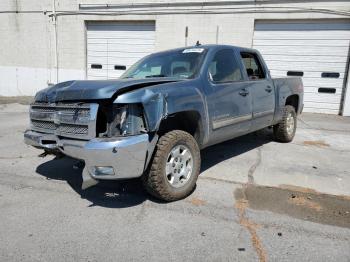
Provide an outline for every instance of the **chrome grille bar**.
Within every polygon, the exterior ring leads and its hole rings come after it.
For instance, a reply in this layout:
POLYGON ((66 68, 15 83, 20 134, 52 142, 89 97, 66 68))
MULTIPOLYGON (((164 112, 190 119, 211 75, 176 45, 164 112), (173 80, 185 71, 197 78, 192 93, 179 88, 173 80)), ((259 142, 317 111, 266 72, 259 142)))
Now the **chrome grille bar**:
POLYGON ((92 103, 72 103, 68 104, 62 103, 55 104, 33 103, 30 108, 31 129, 36 131, 53 134, 60 136, 82 139, 90 139, 96 137, 96 123, 98 104, 92 103))

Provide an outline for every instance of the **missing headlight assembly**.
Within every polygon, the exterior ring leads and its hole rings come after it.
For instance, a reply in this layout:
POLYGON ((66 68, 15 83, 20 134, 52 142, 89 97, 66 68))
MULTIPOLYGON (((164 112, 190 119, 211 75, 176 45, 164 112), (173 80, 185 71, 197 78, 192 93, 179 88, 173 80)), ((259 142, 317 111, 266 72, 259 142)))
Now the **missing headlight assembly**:
POLYGON ((100 118, 98 122, 97 130, 99 130, 99 137, 108 137, 129 136, 141 134, 146 132, 144 115, 143 114, 143 108, 141 104, 113 104, 111 111, 109 106, 109 108, 102 108, 99 116, 100 118))

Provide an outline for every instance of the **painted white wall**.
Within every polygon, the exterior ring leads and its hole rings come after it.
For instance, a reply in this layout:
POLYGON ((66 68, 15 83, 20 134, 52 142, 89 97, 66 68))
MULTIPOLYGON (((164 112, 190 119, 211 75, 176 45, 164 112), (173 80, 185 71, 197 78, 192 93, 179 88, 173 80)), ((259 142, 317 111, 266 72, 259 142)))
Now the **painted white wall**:
MULTIPOLYGON (((32 96, 38 91, 47 87, 50 82, 50 79, 54 79, 56 74, 55 70, 46 68, 24 67, 20 67, 0 66, 0 96, 32 96)), ((59 78, 60 82, 70 80, 74 80, 85 79, 85 70, 71 69, 59 69, 59 78)))

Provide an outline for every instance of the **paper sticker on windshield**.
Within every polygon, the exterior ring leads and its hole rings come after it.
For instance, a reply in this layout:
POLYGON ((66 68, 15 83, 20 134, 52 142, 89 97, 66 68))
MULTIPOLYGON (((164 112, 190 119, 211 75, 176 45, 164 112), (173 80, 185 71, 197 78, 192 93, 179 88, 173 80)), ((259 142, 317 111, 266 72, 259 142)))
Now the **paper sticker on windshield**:
POLYGON ((187 49, 183 50, 182 54, 183 53, 202 53, 204 50, 204 48, 189 48, 191 49, 187 49))

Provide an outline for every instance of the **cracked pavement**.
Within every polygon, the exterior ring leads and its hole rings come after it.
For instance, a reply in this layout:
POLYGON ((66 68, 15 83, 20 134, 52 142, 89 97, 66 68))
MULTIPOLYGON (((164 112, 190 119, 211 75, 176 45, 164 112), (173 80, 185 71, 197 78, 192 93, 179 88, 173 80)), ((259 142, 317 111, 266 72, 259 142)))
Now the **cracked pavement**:
POLYGON ((40 151, 23 144, 23 132, 28 124, 27 106, 15 104, 0 105, 0 261, 203 261, 350 261, 350 119, 336 116, 305 114, 300 118, 296 137, 292 143, 282 144, 274 142, 271 137, 271 130, 264 130, 205 149, 202 153, 202 171, 195 191, 186 199, 172 203, 161 203, 147 195, 142 189, 138 180, 104 183, 84 191, 81 190, 81 170, 73 169, 74 160, 67 158, 55 159, 51 156, 39 158, 40 151))

